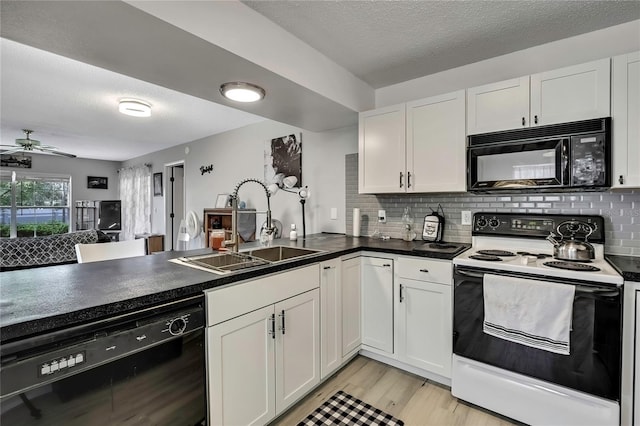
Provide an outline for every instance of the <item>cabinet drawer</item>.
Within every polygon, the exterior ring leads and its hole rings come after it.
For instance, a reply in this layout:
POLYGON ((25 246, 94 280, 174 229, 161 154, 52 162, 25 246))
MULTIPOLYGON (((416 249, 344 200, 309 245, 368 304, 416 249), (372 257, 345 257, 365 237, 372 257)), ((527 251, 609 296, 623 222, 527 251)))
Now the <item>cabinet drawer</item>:
POLYGON ((451 285, 452 279, 452 263, 448 260, 441 260, 417 258, 413 258, 399 257, 397 264, 397 273, 398 277, 444 284, 451 285))

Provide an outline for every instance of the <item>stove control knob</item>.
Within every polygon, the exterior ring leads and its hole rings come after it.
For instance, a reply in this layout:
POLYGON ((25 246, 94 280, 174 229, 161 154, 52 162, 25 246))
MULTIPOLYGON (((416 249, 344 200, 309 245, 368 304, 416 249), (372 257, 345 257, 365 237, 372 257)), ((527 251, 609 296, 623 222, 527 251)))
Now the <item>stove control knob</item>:
POLYGON ((169 321, 169 331, 171 335, 178 335, 182 334, 185 330, 187 325, 185 319, 181 317, 173 319, 169 321))
POLYGON ((499 226, 499 222, 497 218, 493 218, 489 220, 489 226, 492 226, 490 227, 495 228, 499 226))
POLYGON ((483 216, 476 221, 476 225, 481 228, 485 227, 487 225, 487 221, 483 216))

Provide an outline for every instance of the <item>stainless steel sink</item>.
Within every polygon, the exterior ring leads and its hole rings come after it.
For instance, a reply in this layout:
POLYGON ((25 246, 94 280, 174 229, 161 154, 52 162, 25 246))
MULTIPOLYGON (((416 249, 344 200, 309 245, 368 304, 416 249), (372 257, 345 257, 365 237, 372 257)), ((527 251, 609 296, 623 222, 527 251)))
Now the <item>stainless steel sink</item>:
POLYGON ((250 268, 272 264, 280 261, 297 258, 314 254, 321 252, 320 250, 314 250, 301 248, 282 246, 275 246, 271 247, 259 248, 248 251, 238 253, 234 252, 210 253, 199 255, 187 256, 169 260, 172 262, 220 274, 224 274, 236 271, 244 270, 250 268))
POLYGON ((213 272, 226 273, 269 264, 269 262, 259 258, 252 257, 243 253, 227 252, 223 253, 216 253, 183 257, 177 259, 177 262, 189 266, 196 266, 213 272))
POLYGON ((276 262, 315 254, 321 252, 320 250, 283 246, 274 246, 272 247, 268 247, 255 249, 242 253, 246 253, 255 258, 259 258, 271 262, 276 262))

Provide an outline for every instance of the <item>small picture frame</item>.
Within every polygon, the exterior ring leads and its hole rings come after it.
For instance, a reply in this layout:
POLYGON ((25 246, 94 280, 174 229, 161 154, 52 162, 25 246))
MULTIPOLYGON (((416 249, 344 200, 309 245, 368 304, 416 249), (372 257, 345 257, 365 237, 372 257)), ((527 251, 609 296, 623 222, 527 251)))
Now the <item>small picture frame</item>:
POLYGON ((87 188, 92 189, 108 189, 108 178, 106 177, 88 176, 87 181, 87 188))
POLYGON ((159 172, 153 174, 153 195, 156 196, 162 196, 163 194, 163 183, 162 174, 163 173, 159 172))
POLYGON ((218 208, 225 208, 230 206, 230 194, 218 194, 215 207, 218 208))

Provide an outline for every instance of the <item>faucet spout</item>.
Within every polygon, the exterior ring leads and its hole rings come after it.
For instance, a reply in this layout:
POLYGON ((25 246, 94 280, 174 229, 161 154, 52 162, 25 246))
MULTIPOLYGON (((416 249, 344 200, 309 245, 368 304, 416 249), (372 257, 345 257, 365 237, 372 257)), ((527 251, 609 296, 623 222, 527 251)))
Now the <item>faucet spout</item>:
POLYGON ((237 217, 238 211, 238 191, 243 185, 249 182, 254 182, 262 186, 265 191, 267 202, 267 210, 266 233, 271 236, 275 230, 272 223, 272 218, 270 206, 270 198, 272 194, 267 186, 260 180, 253 178, 249 178, 243 180, 236 185, 233 192, 230 197, 232 206, 232 231, 231 240, 225 242, 226 247, 231 247, 233 251, 237 252, 239 248, 238 221, 237 217))

